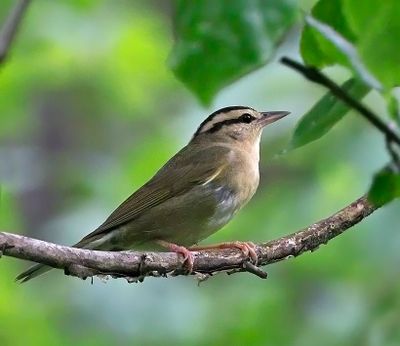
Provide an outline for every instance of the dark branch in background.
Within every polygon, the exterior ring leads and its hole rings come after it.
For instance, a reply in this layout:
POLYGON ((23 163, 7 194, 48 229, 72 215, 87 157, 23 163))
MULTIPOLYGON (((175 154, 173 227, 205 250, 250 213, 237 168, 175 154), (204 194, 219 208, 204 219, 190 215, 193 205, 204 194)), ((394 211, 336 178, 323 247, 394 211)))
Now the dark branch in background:
POLYGON ((0 32, 0 63, 2 63, 6 58, 10 49, 12 43, 14 39, 24 14, 31 0, 21 0, 17 2, 17 3, 6 20, 0 32))
POLYGON ((400 171, 400 157, 396 150, 393 146, 393 142, 387 137, 386 138, 386 148, 390 155, 392 159, 392 161, 395 166, 396 172, 399 173, 400 171))
MULTIPOLYGON (((46 264, 56 268, 64 269, 66 274, 83 278, 99 275, 108 275, 125 278, 130 282, 141 281, 147 276, 173 276, 186 274, 181 262, 181 257, 174 253, 164 252, 112 252, 87 250, 58 245, 10 233, 0 233, 0 250, 4 255, 46 264)), ((231 273, 243 271, 250 272, 265 279, 267 274, 258 267, 298 256, 307 251, 313 251, 333 238, 339 235, 369 215, 379 207, 374 206, 363 196, 335 214, 293 234, 265 243, 256 245, 256 250, 259 257, 258 266, 250 263, 239 250, 223 249, 194 252, 194 273, 201 281, 219 272, 226 272, 231 273)))
POLYGON ((355 109, 386 136, 388 140, 394 142, 400 147, 400 139, 399 135, 383 122, 379 117, 357 100, 352 97, 337 84, 322 73, 316 68, 303 65, 287 57, 283 57, 281 60, 282 63, 294 69, 302 74, 306 78, 314 82, 324 86, 328 89, 338 98, 347 104, 351 108, 355 109))

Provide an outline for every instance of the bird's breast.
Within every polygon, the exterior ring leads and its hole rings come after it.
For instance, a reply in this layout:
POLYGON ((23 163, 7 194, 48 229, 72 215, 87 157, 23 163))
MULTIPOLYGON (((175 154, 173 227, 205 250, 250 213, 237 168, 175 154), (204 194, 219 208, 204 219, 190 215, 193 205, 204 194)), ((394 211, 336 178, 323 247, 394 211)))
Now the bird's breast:
POLYGON ((227 172, 229 184, 230 184, 232 190, 236 191, 238 201, 241 206, 244 206, 252 197, 256 191, 259 183, 259 169, 258 148, 251 147, 246 150, 238 150, 235 154, 234 161, 227 172))
MULTIPOLYGON (((208 221, 208 225, 210 229, 219 229, 229 222, 240 209, 249 201, 256 191, 258 184, 258 170, 255 172, 249 172, 246 181, 240 181, 240 178, 232 176, 228 184, 214 184, 212 183, 205 187, 211 190, 216 202, 215 211, 208 221)), ((233 172, 234 175, 237 175, 233 172)))

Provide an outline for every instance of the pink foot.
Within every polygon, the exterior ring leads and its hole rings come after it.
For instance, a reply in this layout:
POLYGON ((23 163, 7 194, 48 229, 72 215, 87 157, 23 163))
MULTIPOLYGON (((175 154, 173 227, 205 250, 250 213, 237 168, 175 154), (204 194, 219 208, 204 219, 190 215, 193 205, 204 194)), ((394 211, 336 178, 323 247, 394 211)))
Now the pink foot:
POLYGON ((189 250, 196 251, 198 251, 219 248, 219 249, 230 248, 236 248, 242 251, 243 254, 247 257, 251 259, 253 263, 257 265, 258 261, 258 256, 256 252, 256 247, 254 243, 252 242, 247 242, 235 241, 233 242, 226 242, 218 244, 209 245, 203 246, 198 246, 190 247, 189 250))
POLYGON ((233 248, 234 247, 235 247, 241 250, 244 254, 246 256, 252 259, 253 262, 256 266, 258 262, 258 256, 256 252, 256 247, 254 243, 252 242, 244 242, 236 241, 231 243, 233 248))
POLYGON ((183 263, 187 268, 187 269, 190 274, 193 270, 194 261, 194 257, 191 251, 184 247, 176 244, 167 242, 165 241, 160 240, 156 242, 161 246, 164 247, 170 251, 175 253, 180 254, 183 256, 183 263))

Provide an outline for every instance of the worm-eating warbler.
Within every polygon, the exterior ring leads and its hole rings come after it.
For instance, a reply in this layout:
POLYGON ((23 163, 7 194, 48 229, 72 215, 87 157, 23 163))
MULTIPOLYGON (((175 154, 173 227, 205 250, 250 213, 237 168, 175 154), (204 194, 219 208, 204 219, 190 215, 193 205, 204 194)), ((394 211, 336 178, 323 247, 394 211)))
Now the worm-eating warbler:
MULTIPOLYGON (((190 142, 164 165, 151 179, 128 198, 107 218, 105 222, 75 245, 79 248, 114 251, 131 249, 142 250, 158 250, 162 248, 177 252, 183 256, 189 270, 193 269, 193 256, 190 250, 214 247, 237 247, 256 262, 257 258, 253 243, 245 242, 226 243, 200 248, 189 248, 212 234, 229 222, 232 218, 251 198, 257 189, 259 181, 259 153, 260 139, 263 128, 290 113, 285 111, 259 112, 249 107, 239 106, 224 107, 213 113, 201 123, 190 142)), ((18 276, 17 280, 28 281, 52 268, 41 264, 37 264, 18 276)))

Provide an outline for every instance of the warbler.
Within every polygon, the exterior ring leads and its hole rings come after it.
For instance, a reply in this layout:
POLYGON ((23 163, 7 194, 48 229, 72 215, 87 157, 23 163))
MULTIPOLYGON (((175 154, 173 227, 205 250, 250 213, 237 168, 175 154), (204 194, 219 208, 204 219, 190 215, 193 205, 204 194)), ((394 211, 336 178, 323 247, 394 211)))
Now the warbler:
MULTIPOLYGON (((258 257, 251 242, 230 242, 202 247, 192 247, 228 223, 241 208, 252 198, 259 184, 259 154, 261 133, 264 127, 288 115, 288 111, 279 111, 259 112, 252 108, 243 106, 230 106, 218 110, 207 117, 200 125, 188 144, 175 155, 146 183, 128 198, 95 230, 86 236, 74 246, 78 248, 113 251, 133 249, 138 250, 168 250, 181 254, 189 271, 193 270, 193 250, 234 247, 239 249, 256 263, 258 257)), ((48 265, 37 264, 18 276, 16 280, 27 281, 51 269, 48 265)))

